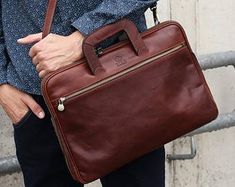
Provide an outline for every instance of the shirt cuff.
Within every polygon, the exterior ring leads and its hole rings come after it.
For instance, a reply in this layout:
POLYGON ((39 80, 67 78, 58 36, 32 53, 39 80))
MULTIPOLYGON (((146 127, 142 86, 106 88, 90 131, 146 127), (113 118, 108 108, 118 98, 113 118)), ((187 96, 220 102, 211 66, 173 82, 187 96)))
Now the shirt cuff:
MULTIPOLYGON (((7 80, 7 63, 6 59, 4 55, 3 54, 2 56, 0 52, 0 85, 7 83, 8 83, 7 80)), ((1 45, 0 47, 1 49, 1 45)))
POLYGON ((76 28, 79 32, 82 32, 80 33, 84 35, 82 36, 86 36, 90 34, 96 30, 97 29, 103 26, 112 22, 112 20, 99 19, 99 21, 91 19, 89 16, 90 15, 85 14, 72 23, 72 26, 76 28))
POLYGON ((2 73, 0 73, 0 85, 8 83, 6 77, 7 76, 2 73))

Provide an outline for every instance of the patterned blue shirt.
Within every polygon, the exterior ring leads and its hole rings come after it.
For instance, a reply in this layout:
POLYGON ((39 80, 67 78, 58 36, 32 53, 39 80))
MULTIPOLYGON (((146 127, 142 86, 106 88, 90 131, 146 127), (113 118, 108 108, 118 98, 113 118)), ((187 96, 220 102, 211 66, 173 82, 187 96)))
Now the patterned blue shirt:
MULTIPOLYGON (((34 94, 41 94, 40 89, 40 79, 34 65, 32 64, 31 59, 28 54, 29 50, 32 45, 21 45, 17 44, 17 39, 24 37, 30 34, 37 33, 42 31, 47 4, 47 0, 1 0, 1 5, 0 10, 1 14, 0 19, 0 84, 6 83, 14 86, 23 91, 34 94)), ((96 29, 102 26, 113 22, 124 17, 133 20, 140 32, 144 31, 146 28, 144 13, 148 7, 154 4, 155 0, 76 0, 59 0, 56 11, 52 28, 52 33, 58 34, 66 36, 77 30, 78 30, 84 35, 88 35, 96 29)))

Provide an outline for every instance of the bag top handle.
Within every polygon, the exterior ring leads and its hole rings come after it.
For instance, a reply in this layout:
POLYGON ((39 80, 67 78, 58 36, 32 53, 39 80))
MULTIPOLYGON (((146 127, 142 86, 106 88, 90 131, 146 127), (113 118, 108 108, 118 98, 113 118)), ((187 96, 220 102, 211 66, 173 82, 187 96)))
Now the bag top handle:
POLYGON ((43 29, 42 38, 44 38, 50 33, 53 20, 55 12, 57 1, 58 0, 48 0, 48 4, 46 14, 44 25, 43 29))
POLYGON ((113 36, 121 31, 125 31, 130 42, 134 50, 138 56, 145 55, 148 51, 148 50, 138 31, 138 30, 134 23, 127 19, 122 19, 112 24, 106 25, 99 29, 95 32, 86 37, 84 41, 83 42, 83 52, 91 71, 92 71, 93 75, 95 75, 104 70, 104 69, 96 53, 95 49, 97 45, 98 44, 108 38, 112 36, 113 36))

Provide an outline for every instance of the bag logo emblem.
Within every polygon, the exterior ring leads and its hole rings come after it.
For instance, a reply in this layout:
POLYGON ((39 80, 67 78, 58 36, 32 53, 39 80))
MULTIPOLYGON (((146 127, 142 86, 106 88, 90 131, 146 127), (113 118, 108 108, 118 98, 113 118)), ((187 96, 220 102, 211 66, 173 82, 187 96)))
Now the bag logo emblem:
POLYGON ((115 56, 115 58, 114 58, 116 66, 119 67, 124 65, 128 63, 127 62, 122 56, 118 55, 119 56, 115 56))

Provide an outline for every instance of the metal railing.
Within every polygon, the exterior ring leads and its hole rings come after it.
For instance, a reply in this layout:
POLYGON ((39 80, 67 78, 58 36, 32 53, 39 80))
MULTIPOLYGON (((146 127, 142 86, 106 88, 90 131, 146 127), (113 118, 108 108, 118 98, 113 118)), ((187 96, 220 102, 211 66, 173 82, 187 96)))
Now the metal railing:
MULTIPOLYGON (((193 137, 195 135, 201 134, 224 129, 234 127, 235 125, 235 111, 227 114, 220 114, 217 119, 206 125, 184 136, 185 137, 189 136, 190 138, 190 148, 191 150, 190 154, 172 154, 174 155, 169 154, 167 155, 167 159, 171 161, 176 160, 186 160, 193 159, 196 155, 197 152, 196 143, 193 137)), ((211 54, 207 55, 203 55, 199 57, 199 62, 202 69, 205 70, 217 68, 222 67, 233 66, 235 69, 235 51, 227 51, 229 52, 224 52, 211 54)))
POLYGON ((190 145, 191 153, 189 154, 182 154, 178 155, 173 154, 173 155, 168 154, 167 156, 168 160, 186 160, 193 159, 196 155, 197 150, 196 147, 196 142, 193 137, 195 135, 216 131, 228 128, 234 127, 235 125, 235 112, 231 112, 233 113, 225 114, 220 114, 217 119, 206 125, 184 136, 185 137, 190 137, 190 145))
POLYGON ((10 174, 18 172, 20 172, 20 167, 17 159, 16 156, 8 156, 10 157, 2 158, 0 160, 0 176, 7 175, 5 174, 10 174))
MULTIPOLYGON (((191 152, 190 154, 174 155, 169 155, 166 157, 170 160, 178 160, 193 159, 196 155, 197 150, 196 149, 196 144, 194 138, 193 140, 193 136, 199 134, 223 129, 228 128, 235 126, 235 110, 234 112, 227 114, 222 114, 214 121, 186 135, 186 136, 190 137, 190 142, 191 152)), ((229 52, 224 52, 205 55, 199 57, 199 61, 200 65, 203 70, 212 69, 221 67, 232 66, 235 68, 235 51, 227 51, 229 52)), ((1 158, 0 161, 0 176, 6 175, 7 174, 11 174, 16 172, 20 172, 20 167, 17 161, 17 160, 16 156, 9 156, 11 157, 1 158)))

